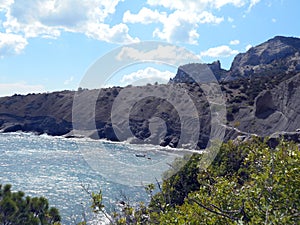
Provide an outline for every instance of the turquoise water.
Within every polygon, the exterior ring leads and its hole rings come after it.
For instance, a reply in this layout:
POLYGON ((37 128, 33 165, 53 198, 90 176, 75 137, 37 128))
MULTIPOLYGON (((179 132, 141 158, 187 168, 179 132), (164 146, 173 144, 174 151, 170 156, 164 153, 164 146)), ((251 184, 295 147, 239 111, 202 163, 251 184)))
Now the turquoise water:
POLYGON ((160 179, 163 172, 167 170, 174 159, 182 154, 166 149, 155 146, 147 145, 132 145, 124 143, 115 143, 100 141, 95 141, 84 139, 67 139, 59 137, 51 137, 44 135, 38 136, 26 133, 13 133, 9 134, 0 134, 0 183, 4 184, 8 183, 12 184, 14 190, 23 190, 27 195, 34 196, 44 196, 49 199, 50 205, 58 208, 62 214, 64 224, 72 224, 81 221, 83 213, 87 214, 87 219, 92 220, 89 210, 90 203, 88 194, 83 190, 82 185, 92 191, 103 190, 104 199, 108 211, 112 209, 117 201, 121 199, 124 193, 133 203, 141 201, 147 201, 148 198, 142 185, 155 182, 155 179, 160 179), (141 155, 146 157, 137 157, 136 154, 141 155))

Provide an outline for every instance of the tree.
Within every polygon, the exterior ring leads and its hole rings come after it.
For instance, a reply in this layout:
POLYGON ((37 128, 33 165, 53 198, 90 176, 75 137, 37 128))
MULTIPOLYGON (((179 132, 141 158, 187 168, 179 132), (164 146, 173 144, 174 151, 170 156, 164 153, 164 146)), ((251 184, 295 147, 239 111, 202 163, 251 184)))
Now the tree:
POLYGON ((48 200, 43 197, 36 197, 32 198, 28 196, 25 197, 25 193, 20 191, 16 192, 11 192, 11 185, 7 184, 3 186, 0 183, 0 224, 7 225, 56 225, 60 224, 61 218, 57 209, 53 207, 49 208, 48 200))

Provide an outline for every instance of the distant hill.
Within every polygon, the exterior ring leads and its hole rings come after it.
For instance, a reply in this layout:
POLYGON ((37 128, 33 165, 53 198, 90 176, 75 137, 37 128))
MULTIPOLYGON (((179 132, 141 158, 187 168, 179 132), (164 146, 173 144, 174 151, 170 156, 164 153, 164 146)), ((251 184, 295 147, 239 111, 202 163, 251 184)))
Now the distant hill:
MULTIPOLYGON (((0 98, 0 132, 13 132, 17 131, 34 132, 38 134, 46 133, 50 135, 63 135, 68 138, 79 134, 95 139, 102 138, 114 141, 130 139, 132 143, 149 143, 175 147, 190 147, 187 145, 178 146, 181 135, 182 127, 191 127, 199 122, 199 134, 197 144, 198 148, 205 148, 208 143, 212 126, 212 116, 210 110, 209 100, 199 85, 187 74, 192 74, 192 77, 200 77, 203 82, 211 82, 204 74, 208 72, 213 73, 218 81, 226 102, 226 121, 218 123, 218 129, 226 129, 225 140, 233 139, 241 135, 255 134, 261 136, 271 135, 277 132, 290 132, 294 139, 299 139, 299 134, 294 132, 300 128, 300 39, 296 38, 277 36, 236 56, 229 71, 222 69, 219 61, 209 64, 198 64, 194 63, 180 66, 175 77, 166 85, 151 85, 140 87, 116 87, 99 90, 91 90, 67 91, 39 94, 18 95, 0 98), (120 92, 132 93, 133 99, 139 99, 133 94, 151 91, 158 93, 168 90, 171 86, 185 91, 193 102, 192 104, 182 97, 175 96, 176 106, 161 98, 148 97, 140 100, 130 108, 128 124, 121 120, 112 125, 112 110, 120 92), (191 105, 196 105, 197 115, 191 115, 191 105), (80 110, 76 118, 71 117, 73 109, 80 110), (124 126, 129 126, 130 132, 121 133, 124 126), (159 125, 153 128, 153 117, 159 125), (79 132, 74 132, 74 119, 79 132), (75 95, 78 101, 73 105, 75 95), (94 111, 88 110, 92 107, 96 107, 94 111), (117 130, 121 135, 116 135, 117 130), (135 137, 131 138, 131 132, 135 137)), ((189 137, 195 135, 194 130, 184 129, 185 136, 189 137)), ((118 116, 121 118, 125 115, 121 112, 118 116)), ((129 110, 124 107, 124 112, 129 110)))

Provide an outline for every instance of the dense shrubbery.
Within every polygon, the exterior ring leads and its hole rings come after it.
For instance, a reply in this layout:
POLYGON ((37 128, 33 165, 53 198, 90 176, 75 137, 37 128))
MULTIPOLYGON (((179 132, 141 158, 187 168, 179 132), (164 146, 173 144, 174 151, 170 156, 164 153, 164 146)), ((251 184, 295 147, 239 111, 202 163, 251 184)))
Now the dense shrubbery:
POLYGON ((300 156, 298 146, 291 143, 286 143, 282 142, 276 149, 270 149, 267 145, 256 140, 250 144, 246 143, 237 146, 230 143, 224 144, 218 156, 212 165, 205 171, 198 172, 198 181, 201 187, 196 191, 187 193, 183 204, 172 207, 168 207, 165 211, 157 213, 156 217, 151 216, 156 222, 164 224, 270 224, 296 224, 300 219, 300 196, 299 189, 300 185, 299 164, 300 156))
POLYGON ((6 185, 2 186, 0 183, 0 224, 3 225, 50 225, 54 224, 59 225, 61 219, 58 210, 55 208, 49 208, 49 205, 47 199, 43 197, 37 197, 31 198, 20 191, 16 192, 11 192, 11 185, 6 185))
MULTIPOLYGON (((194 155, 191 159, 179 172, 163 182, 158 194, 153 195, 154 184, 145 188, 151 198, 151 202, 147 208, 142 204, 136 209, 125 203, 121 210, 110 217, 113 224, 297 224, 300 220, 300 175, 299 170, 300 152, 297 145, 289 142, 282 142, 274 149, 269 148, 267 144, 258 139, 254 139, 250 142, 237 145, 230 142, 224 144, 214 162, 204 171, 199 170, 200 155, 194 155)), ((93 208, 100 210, 104 207, 101 202, 102 193, 98 193, 96 204, 94 200, 93 208)))

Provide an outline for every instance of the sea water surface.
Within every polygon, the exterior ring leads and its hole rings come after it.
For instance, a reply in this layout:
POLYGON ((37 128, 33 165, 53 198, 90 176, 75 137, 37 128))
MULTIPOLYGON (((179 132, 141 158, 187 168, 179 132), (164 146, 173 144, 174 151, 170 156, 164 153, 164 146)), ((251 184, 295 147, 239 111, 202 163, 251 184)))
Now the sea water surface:
POLYGON ((62 216, 63 224, 75 224, 81 221, 85 215, 91 224, 102 224, 99 222, 90 222, 95 221, 90 212, 90 202, 89 195, 83 190, 83 186, 90 191, 95 191, 102 190, 104 198, 104 202, 108 211, 115 207, 115 203, 126 195, 133 204, 140 201, 147 202, 148 198, 142 185, 149 183, 155 183, 156 179, 160 179, 164 171, 168 170, 173 160, 184 155, 179 152, 175 152, 158 146, 146 145, 132 145, 124 143, 116 143, 101 141, 95 141, 87 139, 68 139, 60 137, 52 137, 45 135, 38 136, 30 133, 0 133, 0 183, 3 184, 11 183, 14 191, 20 190, 24 191, 26 195, 35 196, 43 196, 48 198, 50 205, 58 208, 62 216), (141 155, 146 157, 136 157, 141 155))

